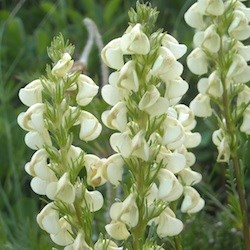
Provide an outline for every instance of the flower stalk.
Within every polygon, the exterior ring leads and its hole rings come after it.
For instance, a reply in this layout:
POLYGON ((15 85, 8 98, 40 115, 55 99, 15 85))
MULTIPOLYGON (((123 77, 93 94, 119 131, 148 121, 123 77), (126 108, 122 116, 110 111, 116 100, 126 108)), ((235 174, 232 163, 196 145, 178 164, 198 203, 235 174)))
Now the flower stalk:
POLYGON ((211 116, 213 112, 218 119, 219 129, 213 132, 213 141, 218 149, 218 154, 217 161, 233 165, 237 189, 237 198, 241 212, 241 214, 233 211, 241 222, 241 230, 244 237, 244 245, 246 250, 250 249, 248 215, 248 213, 244 183, 244 174, 242 170, 240 153, 238 149, 241 145, 240 137, 250 134, 249 125, 249 117, 248 113, 250 97, 248 83, 250 79, 250 68, 247 63, 250 59, 248 56, 250 46, 246 46, 241 42, 249 38, 250 24, 249 9, 240 1, 217 1, 199 0, 185 13, 185 20, 190 26, 196 29, 196 33, 193 40, 195 48, 187 58, 187 63, 191 71, 197 75, 206 75, 198 81, 199 94, 195 98, 190 104, 190 107, 196 116, 205 117, 211 116))

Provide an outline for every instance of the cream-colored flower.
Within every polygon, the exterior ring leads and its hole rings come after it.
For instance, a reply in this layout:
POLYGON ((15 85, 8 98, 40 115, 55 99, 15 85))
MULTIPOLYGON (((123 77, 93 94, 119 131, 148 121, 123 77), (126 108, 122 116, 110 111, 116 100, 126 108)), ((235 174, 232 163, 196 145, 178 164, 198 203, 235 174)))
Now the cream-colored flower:
POLYGON ((69 173, 65 172, 62 176, 58 181, 59 182, 52 182, 47 186, 46 193, 47 197, 53 200, 57 200, 57 199, 64 202, 68 204, 72 204, 74 202, 75 198, 75 189, 73 185, 70 181, 69 177, 69 173))
POLYGON ((136 202, 136 195, 133 193, 132 193, 122 202, 116 202, 113 204, 112 205, 110 209, 110 216, 113 221, 120 221, 124 223, 130 227, 134 227, 138 224, 139 216, 139 211, 136 202))
POLYGON ((192 169, 188 167, 186 168, 185 168, 177 174, 179 175, 177 176, 180 176, 181 180, 182 181, 184 185, 189 186, 194 185, 200 182, 202 178, 202 175, 199 173, 192 170, 190 170, 192 169))
POLYGON ((183 188, 176 177, 173 173, 166 169, 160 169, 159 174, 158 172, 159 185, 158 189, 159 187, 158 197, 159 199, 163 199, 165 201, 174 201, 178 199, 182 194, 183 192, 183 188))
POLYGON ((202 14, 206 15, 219 16, 223 14, 225 9, 225 8, 224 4, 222 0, 198 0, 197 5, 197 7, 202 14))
POLYGON ((241 11, 240 10, 236 10, 232 13, 234 14, 233 20, 230 25, 228 29, 229 34, 235 38, 236 39, 242 41, 240 40, 245 40, 249 38, 250 36, 250 30, 249 21, 245 14, 241 11))
POLYGON ((196 121, 194 115, 194 114, 189 107, 183 104, 179 104, 175 106, 175 110, 177 111, 177 119, 182 125, 184 127, 185 131, 189 131, 193 129, 196 125, 196 121))
POLYGON ((227 75, 228 78, 232 78, 236 76, 241 74, 245 69, 246 67, 247 69, 247 63, 243 57, 241 55, 237 54, 233 57, 233 58, 232 62, 228 70, 227 75))
POLYGON ((202 78, 198 81, 197 86, 198 90, 200 94, 205 95, 207 94, 208 89, 209 85, 208 78, 202 78))
POLYGON ((41 103, 42 101, 42 92, 43 88, 42 83, 40 79, 38 79, 33 81, 28 84, 23 88, 21 88, 18 95, 19 95, 19 98, 23 104, 30 107, 31 106, 37 103, 41 103))
POLYGON ((106 181, 106 180, 104 176, 104 166, 105 162, 104 158, 103 160, 96 156, 92 154, 86 154, 84 157, 84 161, 87 174, 87 181, 88 185, 95 187, 103 185, 106 181))
POLYGON ((124 102, 119 102, 110 110, 105 111, 102 113, 102 117, 101 117, 103 122, 107 127, 113 129, 121 131, 119 132, 123 132, 126 130, 127 126, 127 112, 126 103, 124 102))
POLYGON ((212 140, 215 145, 217 146, 218 152, 217 161, 220 162, 229 162, 230 156, 230 149, 229 140, 227 136, 226 137, 222 129, 217 129, 219 130, 214 131, 212 136, 212 140))
POLYGON ((150 151, 149 146, 145 139, 143 131, 140 131, 133 137, 132 142, 132 155, 142 159, 142 160, 147 161, 149 158, 150 151))
POLYGON ((131 91, 135 92, 138 91, 139 87, 139 82, 137 74, 135 68, 135 62, 131 60, 130 60, 122 67, 119 73, 119 75, 116 86, 127 91, 130 93, 131 91))
POLYGON ((106 179, 112 184, 116 186, 118 186, 121 181, 122 181, 123 169, 124 162, 120 154, 113 154, 105 161, 104 166, 104 170, 103 174, 106 179))
POLYGON ((180 77, 177 78, 173 80, 166 81, 165 84, 166 87, 164 97, 168 99, 169 101, 169 105, 171 106, 177 104, 185 93, 187 92, 188 88, 188 83, 185 81, 180 77))
POLYGON ((121 69, 124 64, 123 54, 120 46, 121 42, 121 38, 116 38, 108 43, 103 49, 101 53, 102 60, 103 60, 105 64, 111 68, 119 70, 120 69, 121 69))
POLYGON ((74 62, 71 57, 69 53, 64 53, 62 57, 56 64, 52 69, 52 74, 58 77, 62 77, 66 75, 72 67, 74 62))
POLYGON ((85 240, 84 234, 80 232, 78 232, 77 236, 72 244, 69 245, 64 248, 64 250, 93 250, 93 248, 88 245, 85 240))
POLYGON ((193 148, 198 146, 201 142, 201 137, 200 133, 196 132, 192 133, 193 132, 185 132, 185 137, 184 146, 187 148, 193 148))
POLYGON ((93 212, 100 210, 102 208, 104 201, 102 194, 98 191, 97 190, 91 191, 87 191, 89 190, 85 189, 84 198, 82 203, 82 207, 83 207, 87 206, 90 211, 93 212))
POLYGON ((205 53, 202 49, 198 48, 196 48, 188 55, 187 59, 187 63, 188 67, 192 73, 196 74, 197 75, 202 75, 208 72, 208 61, 207 57, 205 53))
POLYGON ((163 81, 167 81, 177 79, 179 78, 183 71, 183 67, 181 63, 178 62, 172 52, 166 47, 160 47, 159 52, 159 54, 153 65, 152 70, 152 74, 158 77, 163 81))
POLYGON ((95 243, 94 248, 94 250, 101 250, 105 249, 106 250, 121 250, 124 248, 122 247, 118 247, 116 243, 114 241, 110 240, 98 239, 99 240, 95 243))
POLYGON ((244 112, 243 116, 243 120, 242 124, 240 128, 240 131, 246 133, 248 136, 250 133, 250 105, 244 112))
POLYGON ((208 86, 207 93, 212 96, 215 97, 221 97, 223 94, 223 85, 220 77, 218 71, 215 71, 209 76, 208 81, 208 86))
POLYGON ((125 223, 124 223, 120 221, 111 221, 111 223, 106 225, 105 228, 108 234, 113 238, 117 240, 126 240, 130 235, 130 233, 127 228, 125 223))
POLYGON ((129 132, 124 132, 122 133, 115 133, 111 135, 110 140, 110 144, 112 148, 115 152, 120 153, 123 157, 127 158, 131 155, 132 151, 132 141, 129 135, 129 132))
POLYGON ((149 40, 147 36, 141 29, 141 24, 137 23, 134 27, 132 27, 130 31, 124 34, 121 39, 121 47, 123 54, 140 54, 145 55, 149 53, 150 49, 150 45, 149 40))
POLYGON ((187 24, 191 27, 200 30, 207 26, 206 25, 204 21, 203 15, 200 10, 198 4, 199 3, 195 3, 188 9, 189 10, 185 13, 184 18, 187 24))
POLYGON ((194 165, 195 161, 196 161, 196 157, 195 157, 194 153, 190 152, 189 153, 184 145, 183 145, 177 149, 176 152, 177 152, 184 155, 186 159, 186 167, 192 167, 190 166, 194 165))
POLYGON ((59 221, 60 229, 57 233, 51 234, 50 235, 51 238, 53 242, 60 246, 66 246, 71 244, 75 241, 74 240, 71 234, 72 234, 72 229, 70 225, 65 218, 61 217, 59 221))
POLYGON ((183 222, 176 218, 175 213, 168 207, 160 214, 159 218, 159 222, 156 230, 159 237, 162 238, 170 236, 170 237, 178 235, 183 229, 183 222))
POLYGON ((82 140, 87 141, 91 141, 95 139, 100 135, 102 128, 101 124, 100 124, 95 116, 88 112, 82 110, 79 118, 80 126, 81 126, 80 129, 79 138, 82 140))
POLYGON ((34 150, 37 150, 42 148, 46 145, 47 145, 51 146, 52 144, 51 139, 49 133, 45 128, 43 131, 39 132, 35 131, 31 131, 26 134, 24 140, 26 145, 30 148, 34 150))
POLYGON ((20 113, 17 119, 17 121, 20 127, 25 130, 28 131, 33 131, 42 132, 45 128, 44 118, 43 117, 45 106, 43 103, 37 103, 35 104, 28 108, 29 109, 25 112, 20 113))
POLYGON ((186 159, 184 155, 180 153, 176 152, 172 152, 165 147, 162 146, 158 154, 157 155, 157 162, 162 162, 162 163, 164 167, 165 168, 175 174, 181 171, 186 165, 186 159))
MULTIPOLYGON (((108 84, 108 85, 103 86, 101 91, 102 97, 106 103, 107 103, 112 106, 113 106, 123 99, 121 93, 120 89, 116 87, 111 85, 112 84, 108 84)), ((113 72, 116 73, 118 72, 113 72)))
POLYGON ((96 95, 98 92, 99 87, 97 86, 91 78, 85 75, 81 74, 78 78, 77 80, 78 92, 76 96, 76 101, 78 105, 83 106, 88 105, 96 95))
POLYGON ((242 106, 246 107, 244 106, 250 103, 250 88, 248 86, 244 85, 244 87, 242 91, 238 94, 237 101, 237 105, 238 107, 242 106))
POLYGON ((168 99, 161 97, 160 98, 160 94, 156 87, 153 85, 150 86, 150 87, 145 93, 141 99, 138 106, 140 110, 144 110, 146 112, 151 116, 158 116, 163 114, 167 112, 169 106, 169 102, 168 99))
POLYGON ((168 116, 164 121, 162 125, 163 127, 162 144, 167 146, 166 147, 169 149, 175 149, 179 147, 183 144, 185 136, 184 128, 178 120, 172 117, 168 116))
POLYGON ((207 95, 199 94, 191 101, 190 106, 190 108, 196 116, 201 117, 208 117, 212 115, 212 109, 210 103, 210 99, 207 95))
POLYGON ((179 44, 179 43, 174 37, 169 34, 165 34, 162 39, 162 44, 165 48, 166 47, 172 52, 176 59, 178 59, 182 57, 186 52, 187 51, 187 47, 183 44, 179 44))
POLYGON ((52 182, 56 182, 57 178, 53 171, 48 167, 47 160, 48 156, 45 150, 46 149, 39 149, 32 157, 30 162, 29 162, 25 165, 25 169, 27 173, 34 177, 31 182, 31 187, 34 192, 41 195, 45 195, 46 193, 47 186, 52 182))
POLYGON ((55 203, 48 203, 41 211, 37 216, 37 222, 40 227, 47 232, 51 234, 55 234, 59 232, 61 228, 60 229, 59 217, 59 213, 54 204, 55 203))
POLYGON ((205 30, 204 35, 204 39, 202 45, 202 46, 210 52, 212 53, 216 53, 218 52, 220 48, 220 44, 221 40, 219 35, 217 34, 216 30, 216 26, 213 24, 212 24, 205 30))
POLYGON ((190 214, 199 212, 204 206, 205 204, 204 200, 200 197, 199 193, 193 188, 188 186, 184 187, 184 199, 181 206, 181 211, 184 213, 190 213, 190 214))

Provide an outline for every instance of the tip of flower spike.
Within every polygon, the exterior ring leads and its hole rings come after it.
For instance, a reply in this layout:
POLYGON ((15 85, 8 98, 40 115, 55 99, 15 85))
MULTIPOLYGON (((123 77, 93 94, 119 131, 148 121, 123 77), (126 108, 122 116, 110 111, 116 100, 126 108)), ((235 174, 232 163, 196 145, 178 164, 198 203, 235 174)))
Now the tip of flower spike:
POLYGON ((159 11, 157 11, 157 8, 152 8, 151 3, 147 2, 145 3, 141 3, 138 1, 137 1, 135 9, 131 8, 129 12, 128 10, 128 14, 131 24, 134 25, 138 23, 141 23, 143 26, 142 30, 147 34, 150 34, 153 30, 157 19, 159 14, 159 11))
POLYGON ((71 44, 70 44, 68 40, 65 42, 63 35, 60 33, 58 36, 54 37, 53 41, 51 43, 50 47, 47 48, 47 51, 48 55, 53 62, 58 62, 63 56, 66 53, 70 54, 72 57, 72 55, 74 51, 74 46, 71 44))

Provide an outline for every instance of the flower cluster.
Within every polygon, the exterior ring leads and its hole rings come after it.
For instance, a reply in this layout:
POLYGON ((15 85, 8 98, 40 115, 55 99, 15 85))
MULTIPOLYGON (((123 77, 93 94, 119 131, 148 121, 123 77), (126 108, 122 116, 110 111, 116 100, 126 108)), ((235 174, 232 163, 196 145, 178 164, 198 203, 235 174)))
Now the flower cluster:
POLYGON ((228 162, 230 157, 230 148, 234 142, 230 138, 227 131, 230 130, 228 121, 232 120, 234 124, 240 124, 240 131, 249 135, 250 133, 250 89, 246 84, 250 79, 250 66, 247 64, 250 59, 250 46, 245 46, 242 42, 250 37, 250 9, 245 6, 241 1, 228 1, 218 0, 214 1, 206 0, 199 0, 191 6, 185 15, 185 19, 188 25, 196 29, 193 41, 195 48, 187 58, 187 65, 192 72, 197 75, 205 75, 198 81, 198 89, 199 93, 190 104, 190 107, 196 116, 203 117, 211 116, 213 112, 220 111, 216 113, 220 120, 220 129, 214 132, 213 139, 214 144, 218 147, 219 154, 217 160, 228 162), (223 114, 222 117, 218 113, 223 114))
POLYGON ((109 84, 102 88, 102 98, 113 107, 102 114, 102 121, 109 128, 117 131, 110 136, 110 144, 116 155, 120 155, 121 163, 117 172, 123 178, 112 183, 116 186, 120 183, 126 197, 123 201, 117 201, 111 206, 110 211, 111 222, 106 226, 106 230, 111 237, 117 240, 127 240, 130 236, 136 250, 136 244, 143 244, 146 225, 157 226, 157 233, 160 238, 178 235, 183 229, 183 222, 176 218, 173 203, 183 196, 181 207, 182 212, 191 214, 203 209, 204 201, 192 186, 201 181, 201 175, 190 168, 195 163, 195 155, 187 150, 197 146, 200 142, 201 138, 199 133, 190 131, 197 125, 193 113, 187 106, 178 103, 188 89, 188 83, 181 78, 183 67, 177 60, 185 54, 186 46, 178 43, 176 39, 169 34, 158 32, 152 32, 150 29, 155 12, 151 13, 150 23, 140 23, 140 17, 138 13, 146 12, 148 7, 144 5, 140 11, 130 13, 130 24, 123 36, 110 41, 104 48, 101 55, 105 64, 115 70, 109 77, 109 84), (122 175, 123 171, 127 174, 122 175))
POLYGON ((33 177, 31 181, 31 187, 35 193, 42 195, 46 195, 50 201, 37 216, 37 221, 40 227, 49 234, 53 242, 60 246, 65 246, 64 250, 87 249, 93 249, 98 250, 103 249, 104 245, 109 249, 121 249, 112 241, 107 241, 100 238, 94 245, 92 241, 92 213, 102 208, 104 201, 102 193, 92 188, 88 190, 89 186, 95 187, 102 184, 93 173, 95 170, 90 165, 90 159, 93 156, 87 154, 80 148, 73 145, 73 138, 72 127, 79 126, 79 138, 86 142, 96 139, 99 135, 102 128, 96 117, 90 113, 81 108, 90 103, 98 91, 98 87, 90 77, 76 72, 72 72, 73 61, 71 57, 73 47, 64 45, 63 37, 59 36, 52 43, 48 51, 53 63, 53 68, 47 68, 47 76, 33 81, 19 91, 19 98, 24 104, 29 107, 27 111, 22 113, 18 117, 18 122, 21 127, 28 132, 25 137, 25 141, 28 147, 36 151, 29 162, 25 166, 26 172, 33 177), (79 174, 83 167, 86 171, 87 175, 87 181, 83 178, 79 178, 79 174))

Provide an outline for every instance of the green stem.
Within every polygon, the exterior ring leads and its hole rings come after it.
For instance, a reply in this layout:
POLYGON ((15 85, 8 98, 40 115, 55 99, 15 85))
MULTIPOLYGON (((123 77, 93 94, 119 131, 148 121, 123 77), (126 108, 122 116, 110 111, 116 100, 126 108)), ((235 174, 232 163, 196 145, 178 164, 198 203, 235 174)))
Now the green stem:
POLYGON ((224 89, 223 95, 224 113, 226 123, 226 127, 231 140, 230 139, 231 160, 233 165, 235 176, 237 187, 237 191, 239 198, 241 212, 242 230, 244 241, 245 250, 250 250, 250 237, 249 232, 248 215, 248 211, 247 204, 245 196, 245 189, 243 181, 243 174, 245 174, 241 171, 240 160, 237 151, 238 143, 236 129, 232 115, 230 109, 230 102, 228 96, 228 92, 226 88, 226 87, 225 79, 223 83, 224 89))
POLYGON ((182 244, 180 236, 178 236, 174 237, 175 250, 182 250, 182 244))

